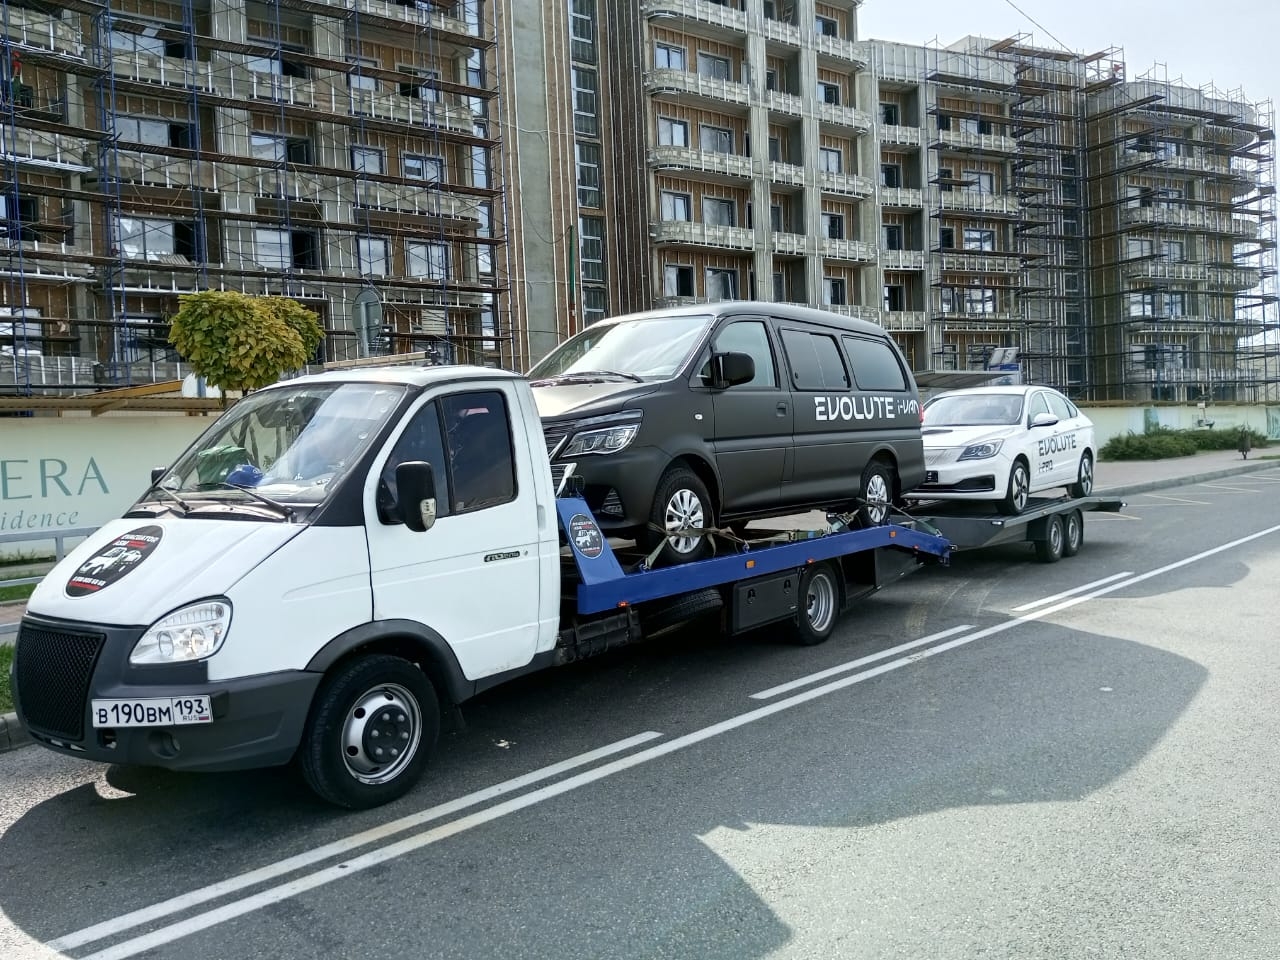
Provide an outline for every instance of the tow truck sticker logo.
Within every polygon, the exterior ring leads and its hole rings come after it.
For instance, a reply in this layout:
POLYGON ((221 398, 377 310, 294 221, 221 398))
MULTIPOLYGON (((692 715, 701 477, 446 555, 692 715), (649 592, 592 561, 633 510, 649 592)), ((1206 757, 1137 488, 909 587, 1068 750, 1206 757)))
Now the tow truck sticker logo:
POLYGON ((883 395, 820 395, 814 397, 814 414, 817 421, 891 420, 898 416, 909 413, 918 415, 918 401, 908 398, 899 398, 883 395))
POLYGON ((78 597, 94 594, 122 578, 138 566, 159 544, 163 535, 163 529, 158 526, 145 526, 122 535, 109 543, 79 566, 68 581, 65 590, 68 597, 78 597))
POLYGON ((571 518, 569 526, 569 536, 580 554, 589 559, 594 559, 600 556, 603 551, 603 537, 601 531, 591 517, 578 513, 571 518))

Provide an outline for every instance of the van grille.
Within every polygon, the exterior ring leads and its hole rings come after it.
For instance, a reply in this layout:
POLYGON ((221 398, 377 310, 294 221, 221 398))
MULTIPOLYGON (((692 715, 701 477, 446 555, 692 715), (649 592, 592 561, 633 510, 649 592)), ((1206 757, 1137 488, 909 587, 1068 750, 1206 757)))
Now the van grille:
POLYGON ((546 449, 549 456, 553 455, 556 449, 569 434, 571 427, 569 424, 562 423, 544 424, 544 437, 546 444, 546 449))
POLYGON ((25 622, 19 630, 15 653, 15 690, 26 724, 37 731, 68 740, 79 740, 83 737, 85 708, 91 678, 105 639, 102 634, 83 634, 48 629, 25 622))

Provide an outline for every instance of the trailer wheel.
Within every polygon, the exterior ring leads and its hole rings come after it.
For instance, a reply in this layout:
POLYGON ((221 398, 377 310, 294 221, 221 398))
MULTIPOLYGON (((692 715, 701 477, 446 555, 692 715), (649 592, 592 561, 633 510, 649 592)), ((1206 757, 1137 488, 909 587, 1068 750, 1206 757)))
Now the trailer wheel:
POLYGON ((335 805, 357 809, 372 808, 399 798, 418 781, 434 750, 440 730, 440 706, 433 685, 423 672, 403 658, 388 655, 371 655, 343 663, 321 683, 305 729, 298 760, 305 781, 318 796, 335 805))
POLYGON ((839 616, 841 591, 839 579, 833 566, 824 562, 807 566, 802 576, 799 589, 801 607, 791 625, 791 640, 800 645, 809 646, 824 643, 833 631, 839 616))
POLYGON ((1047 518, 1045 528, 1044 538, 1036 541, 1035 546, 1037 559, 1044 563, 1054 563, 1064 556, 1065 542, 1064 524, 1061 516, 1054 515, 1047 518))
POLYGON ((1079 553, 1084 541, 1084 523, 1082 511, 1074 510, 1065 515, 1065 536, 1063 550, 1063 557, 1072 557, 1079 553))

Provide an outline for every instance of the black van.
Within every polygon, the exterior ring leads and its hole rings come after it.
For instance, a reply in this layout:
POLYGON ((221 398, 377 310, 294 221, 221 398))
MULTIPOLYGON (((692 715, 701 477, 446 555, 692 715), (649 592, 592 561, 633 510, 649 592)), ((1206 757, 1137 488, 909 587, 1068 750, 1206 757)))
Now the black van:
POLYGON ((920 401, 914 380, 892 338, 879 325, 789 304, 732 301, 679 307, 616 317, 595 324, 562 344, 529 372, 557 484, 569 469, 583 481, 586 500, 609 534, 636 538, 655 549, 665 536, 665 562, 696 560, 710 548, 706 538, 691 531, 817 508, 846 509, 857 503, 867 524, 884 523, 890 502, 924 480, 920 401))

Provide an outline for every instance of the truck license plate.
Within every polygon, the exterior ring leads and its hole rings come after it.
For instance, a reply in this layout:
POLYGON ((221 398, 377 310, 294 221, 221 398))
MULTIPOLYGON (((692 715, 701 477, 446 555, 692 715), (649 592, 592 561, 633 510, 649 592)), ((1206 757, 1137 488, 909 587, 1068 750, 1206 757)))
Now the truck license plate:
POLYGON ((212 723, 210 699, 207 695, 185 697, 136 699, 132 700, 91 700, 92 720, 94 728, 144 727, 201 724, 212 723))

